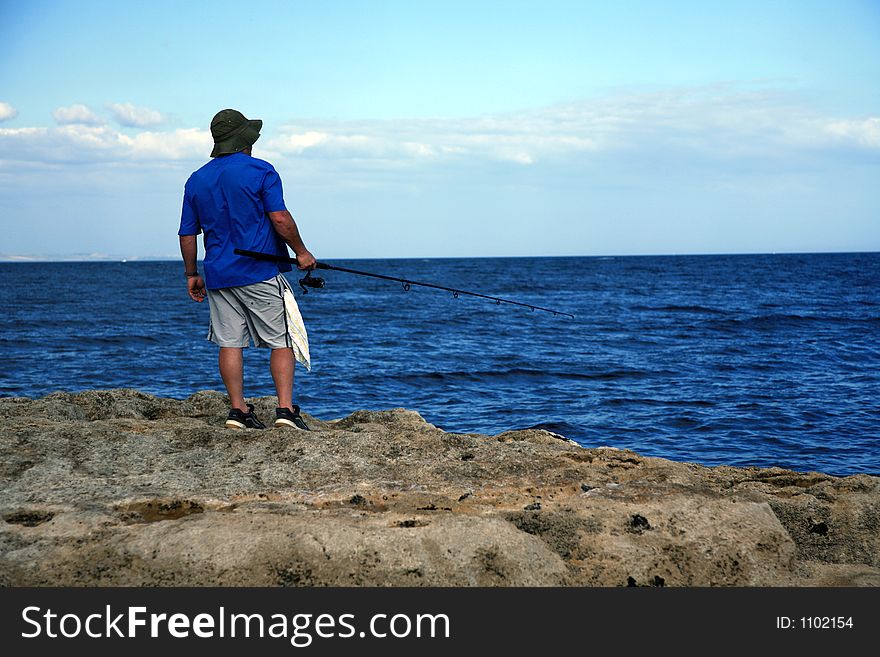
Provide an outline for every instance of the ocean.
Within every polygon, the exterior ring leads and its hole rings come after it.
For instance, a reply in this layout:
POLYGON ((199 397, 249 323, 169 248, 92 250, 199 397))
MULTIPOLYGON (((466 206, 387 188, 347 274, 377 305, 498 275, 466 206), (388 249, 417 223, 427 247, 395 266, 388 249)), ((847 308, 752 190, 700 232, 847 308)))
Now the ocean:
MULTIPOLYGON (((496 434, 506 430, 540 426, 588 446, 615 446, 647 455, 708 465, 771 466, 841 475, 859 473, 880 474, 880 253, 694 256, 331 260, 327 263, 498 296, 574 314, 576 319, 415 286, 406 292, 400 284, 338 272, 319 272, 327 287, 297 296, 310 336, 313 370, 297 369, 295 399, 307 413, 329 421, 362 409, 410 408, 447 432, 496 434)), ((180 262, 0 263, 0 395, 37 397, 53 392, 126 387, 166 397, 184 398, 200 389, 224 390, 216 366, 217 348, 206 340, 209 307, 189 300, 180 262)), ((250 349, 245 352, 246 396, 274 395, 266 351, 250 349)), ((287 275, 296 290, 300 271, 287 275)))

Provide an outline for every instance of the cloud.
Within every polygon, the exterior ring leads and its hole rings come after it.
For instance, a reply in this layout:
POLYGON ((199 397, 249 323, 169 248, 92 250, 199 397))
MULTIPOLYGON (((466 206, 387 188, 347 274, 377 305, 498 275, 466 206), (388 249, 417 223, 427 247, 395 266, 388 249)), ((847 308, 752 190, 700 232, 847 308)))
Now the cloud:
POLYGON ((158 111, 143 107, 138 107, 130 103, 115 103, 108 106, 111 111, 116 122, 123 126, 130 127, 149 127, 159 125, 165 122, 165 117, 158 111))
POLYGON ((4 121, 9 120, 17 116, 18 112, 16 108, 9 104, 5 102, 0 101, 0 121, 4 121))
POLYGON ((591 134, 569 134, 564 125, 551 129, 550 121, 537 121, 531 116, 510 115, 461 120, 424 120, 321 122, 310 126, 292 125, 283 127, 280 135, 268 140, 265 146, 282 155, 312 158, 349 159, 393 163, 434 162, 470 158, 514 163, 526 165, 545 157, 564 152, 595 150, 599 146, 591 134))
POLYGON ((591 155, 650 153, 727 159, 750 158, 775 158, 781 153, 806 148, 841 147, 870 150, 880 146, 880 117, 844 121, 820 116, 783 93, 770 90, 742 90, 728 86, 717 86, 623 95, 546 107, 531 111, 465 119, 370 121, 317 121, 283 126, 279 134, 263 145, 284 157, 306 160, 346 160, 381 166, 439 162, 508 162, 525 166, 591 155))
POLYGON ((826 133, 843 140, 853 141, 869 148, 880 148, 880 117, 874 117, 860 121, 856 120, 836 121, 829 122, 825 126, 826 133))
POLYGON ((170 160, 206 160, 211 152, 214 142, 209 132, 201 129, 190 128, 188 129, 179 129, 169 132, 141 132, 132 137, 125 135, 118 135, 117 139, 119 146, 126 155, 134 159, 145 159, 157 161, 170 160))
MULTIPOLYGON (((258 144, 257 155, 306 175, 316 173, 383 172, 400 177, 398 172, 472 170, 482 166, 487 171, 507 166, 527 171, 545 165, 561 167, 559 171, 572 171, 613 158, 635 170, 662 172, 670 167, 730 166, 741 169, 797 162, 807 152, 812 159, 826 152, 849 152, 874 158, 880 148, 880 117, 842 118, 822 115, 793 96, 770 89, 743 89, 729 84, 696 88, 671 89, 662 92, 622 94, 505 114, 449 119, 357 120, 310 120, 283 125, 273 134, 269 131, 258 144)), ((137 129, 162 120, 161 112, 128 104, 109 105, 117 121, 134 131, 111 127, 83 105, 58 108, 54 113, 59 127, 0 129, 0 161, 56 162, 153 162, 204 161, 213 143, 207 129, 137 129)))
POLYGON ((75 104, 65 107, 60 107, 53 111, 52 116, 59 125, 70 125, 74 124, 85 125, 102 125, 105 121, 99 117, 88 107, 82 104, 75 104))
POLYGON ((214 142, 208 132, 200 129, 181 129, 163 132, 144 131, 131 136, 117 131, 107 126, 91 126, 79 124, 72 124, 54 128, 34 127, 10 129, 0 128, 0 150, 4 153, 0 162, 13 160, 40 163, 80 163, 151 162, 200 161, 207 158, 214 142))

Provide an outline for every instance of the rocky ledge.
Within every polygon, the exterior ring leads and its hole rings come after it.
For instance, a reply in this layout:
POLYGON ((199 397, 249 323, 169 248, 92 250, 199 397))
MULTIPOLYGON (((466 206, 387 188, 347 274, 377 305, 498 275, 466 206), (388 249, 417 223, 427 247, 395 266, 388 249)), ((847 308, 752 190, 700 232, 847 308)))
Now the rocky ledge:
MULTIPOLYGON (((0 400, 3 495, 0 501, 0 584, 8 586, 78 585, 365 586, 880 586, 880 478, 860 474, 843 478, 771 468, 701 467, 604 447, 588 449, 544 430, 509 431, 496 436, 445 433, 409 410, 361 411, 331 422, 308 417, 314 432, 283 429, 231 431, 222 427, 228 405, 220 392, 200 392, 185 400, 163 399, 126 389, 0 400)), ((273 399, 253 399, 262 418, 273 417, 273 399)))

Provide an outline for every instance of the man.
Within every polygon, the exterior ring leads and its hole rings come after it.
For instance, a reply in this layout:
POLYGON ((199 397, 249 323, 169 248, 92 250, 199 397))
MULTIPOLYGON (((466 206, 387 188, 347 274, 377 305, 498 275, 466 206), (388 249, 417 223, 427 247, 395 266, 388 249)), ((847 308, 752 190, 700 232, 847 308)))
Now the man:
POLYGON ((230 428, 266 428, 243 398, 243 369, 242 350, 252 340, 256 346, 271 348, 270 367, 278 398, 275 426, 309 430, 297 406, 292 403, 295 360, 285 312, 283 293, 288 286, 281 272, 291 271, 291 266, 235 255, 235 248, 288 256, 286 244, 294 250, 299 270, 315 269, 315 259, 304 245, 295 222, 284 204, 281 179, 272 165, 251 155, 252 146, 259 136, 263 121, 247 119, 240 111, 225 109, 216 114, 210 124, 214 145, 210 161, 191 175, 185 186, 179 236, 189 295, 194 301, 201 302, 207 297, 210 309, 210 323, 208 339, 219 345, 219 369, 232 406, 225 425, 230 428), (204 232, 204 281, 197 270, 197 234, 204 232))

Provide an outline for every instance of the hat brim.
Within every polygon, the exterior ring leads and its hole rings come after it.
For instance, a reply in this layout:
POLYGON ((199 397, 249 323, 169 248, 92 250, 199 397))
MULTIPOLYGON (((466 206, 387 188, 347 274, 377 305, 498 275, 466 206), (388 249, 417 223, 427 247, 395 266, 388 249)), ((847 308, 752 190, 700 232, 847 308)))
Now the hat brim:
POLYGON ((248 122, 231 135, 222 141, 216 142, 211 153, 212 157, 240 152, 252 145, 258 140, 263 123, 262 120, 248 120, 248 122))

